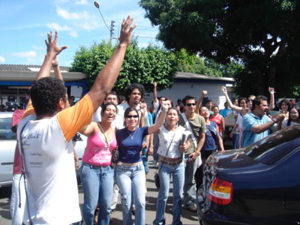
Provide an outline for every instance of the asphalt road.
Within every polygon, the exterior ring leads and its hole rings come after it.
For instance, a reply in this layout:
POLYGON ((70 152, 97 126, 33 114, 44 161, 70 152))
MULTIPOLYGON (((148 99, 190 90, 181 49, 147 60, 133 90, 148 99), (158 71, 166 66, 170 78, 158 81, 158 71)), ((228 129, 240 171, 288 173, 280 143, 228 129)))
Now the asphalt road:
MULTIPOLYGON (((150 165, 150 171, 148 175, 147 183, 146 206, 146 224, 152 224, 155 217, 156 211, 156 199, 158 193, 153 180, 154 176, 154 173, 156 169, 155 167, 150 165)), ((0 225, 11 225, 11 219, 9 209, 9 204, 11 192, 11 188, 0 188, 0 225)), ((185 225, 192 225, 199 224, 197 214, 186 210, 182 208, 182 223, 185 225)), ((170 189, 170 194, 167 205, 166 210, 166 224, 171 224, 172 222, 172 190, 172 183, 170 189)), ((118 204, 116 211, 112 213, 113 222, 110 224, 115 225, 122 225, 122 217, 121 206, 122 205, 118 204)), ((79 185, 79 194, 81 208, 83 201, 83 193, 81 185, 79 185)))

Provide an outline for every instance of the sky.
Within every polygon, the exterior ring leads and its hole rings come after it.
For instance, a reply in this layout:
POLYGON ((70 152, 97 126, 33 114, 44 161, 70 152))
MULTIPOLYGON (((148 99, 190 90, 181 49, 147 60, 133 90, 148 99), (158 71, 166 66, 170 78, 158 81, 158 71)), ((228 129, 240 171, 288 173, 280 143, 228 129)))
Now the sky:
MULTIPOLYGON (((110 37, 110 32, 103 20, 99 11, 94 5, 94 1, 89 0, 0 0, 0 64, 12 64, 41 65, 43 61, 46 51, 45 39, 50 31, 58 30, 58 43, 60 47, 66 45, 69 47, 58 56, 60 66, 71 66, 76 52, 81 46, 90 47, 94 42, 99 43, 103 40, 108 41, 110 37)), ((138 42, 140 47, 146 47, 150 43, 158 45, 163 45, 155 39, 158 32, 158 27, 153 27, 148 19, 144 18, 145 14, 145 10, 138 5, 139 0, 98 0, 100 6, 100 10, 108 27, 110 27, 112 19, 115 21, 115 37, 118 37, 121 25, 123 19, 130 15, 134 17, 134 23, 138 25, 132 34, 138 37, 138 42)), ((116 39, 112 39, 113 44, 116 43, 116 39)))

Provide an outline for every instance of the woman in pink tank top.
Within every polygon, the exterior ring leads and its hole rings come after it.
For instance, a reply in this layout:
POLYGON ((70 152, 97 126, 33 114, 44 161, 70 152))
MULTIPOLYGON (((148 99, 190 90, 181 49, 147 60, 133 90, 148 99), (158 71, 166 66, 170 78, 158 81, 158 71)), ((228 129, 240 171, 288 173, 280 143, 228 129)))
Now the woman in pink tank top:
POLYGON ((81 172, 81 179, 84 195, 84 202, 82 212, 84 221, 88 225, 93 225, 95 211, 98 203, 99 205, 98 224, 109 224, 110 220, 111 203, 114 179, 114 169, 111 162, 113 151, 117 148, 116 133, 115 128, 112 124, 116 116, 117 108, 111 101, 102 106, 101 114, 102 118, 102 122, 93 122, 89 125, 81 129, 80 132, 88 137, 86 150, 83 156, 82 161, 83 161, 80 172, 81 172))

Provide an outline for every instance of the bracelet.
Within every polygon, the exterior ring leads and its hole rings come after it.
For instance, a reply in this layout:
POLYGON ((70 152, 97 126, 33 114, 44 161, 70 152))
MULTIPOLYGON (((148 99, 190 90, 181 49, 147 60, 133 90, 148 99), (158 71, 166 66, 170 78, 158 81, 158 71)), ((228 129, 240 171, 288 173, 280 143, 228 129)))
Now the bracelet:
POLYGON ((57 65, 52 65, 52 67, 58 67, 58 63, 57 65))
POLYGON ((169 111, 167 110, 163 110, 163 112, 167 113, 169 111))

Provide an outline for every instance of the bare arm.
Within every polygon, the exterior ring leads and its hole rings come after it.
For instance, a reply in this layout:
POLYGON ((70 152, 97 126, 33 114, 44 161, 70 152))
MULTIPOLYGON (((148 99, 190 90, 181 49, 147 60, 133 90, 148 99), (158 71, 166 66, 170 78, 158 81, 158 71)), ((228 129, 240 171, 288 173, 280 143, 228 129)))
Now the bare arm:
POLYGON ((206 94, 207 96, 207 92, 208 91, 204 90, 203 89, 202 94, 197 103, 196 106, 195 112, 198 114, 200 114, 199 111, 200 108, 202 104, 203 100, 205 96, 206 94))
POLYGON ((217 129, 217 134, 218 142, 220 149, 221 152, 224 152, 224 148, 223 141, 221 137, 219 132, 218 131, 217 129))
POLYGON ((221 89, 223 93, 225 96, 227 102, 230 108, 239 112, 242 113, 243 109, 244 108, 236 106, 233 104, 232 103, 227 93, 227 91, 226 87, 222 86, 221 89))
POLYGON ((120 43, 116 50, 109 61, 106 65, 101 71, 98 75, 90 91, 87 93, 90 97, 93 103, 94 111, 98 110, 97 109, 103 101, 105 97, 109 92, 113 86, 117 78, 122 65, 126 50, 129 45, 131 41, 131 36, 132 32, 136 25, 131 26, 133 19, 132 17, 128 16, 127 19, 124 19, 122 25, 120 37, 119 39, 120 43))
POLYGON ((98 126, 96 122, 93 122, 87 126, 82 127, 79 131, 80 133, 86 136, 90 136, 95 133, 95 128, 98 126))
POLYGON ((274 88, 269 87, 270 99, 270 104, 268 109, 271 110, 273 110, 275 107, 275 99, 274 94, 275 96, 275 92, 274 88))
POLYGON ((62 74, 60 70, 57 56, 56 55, 52 61, 52 65, 54 72, 55 77, 61 80, 63 80, 62 74))
POLYGON ((156 123, 148 127, 148 133, 150 134, 154 133, 159 130, 159 129, 163 124, 165 120, 166 115, 168 110, 168 105, 165 103, 163 103, 162 108, 163 109, 158 118, 156 123))
MULTIPOLYGON (((257 134, 261 133, 265 131, 273 126, 275 122, 272 120, 264 124, 260 125, 254 125, 251 129, 252 132, 257 134)), ((276 117, 278 123, 281 123, 284 118, 285 117, 281 114, 276 117)))
POLYGON ((221 118, 221 125, 223 137, 225 136, 225 120, 223 116, 221 115, 220 114, 221 118))
POLYGON ((196 151, 193 153, 189 155, 189 159, 190 157, 189 161, 191 162, 195 162, 200 153, 201 150, 204 144, 205 140, 205 133, 201 132, 200 131, 199 138, 199 139, 196 151))
POLYGON ((153 84, 154 88, 153 86, 153 100, 156 104, 158 102, 157 95, 157 90, 156 86, 157 88, 157 84, 155 81, 153 84))

